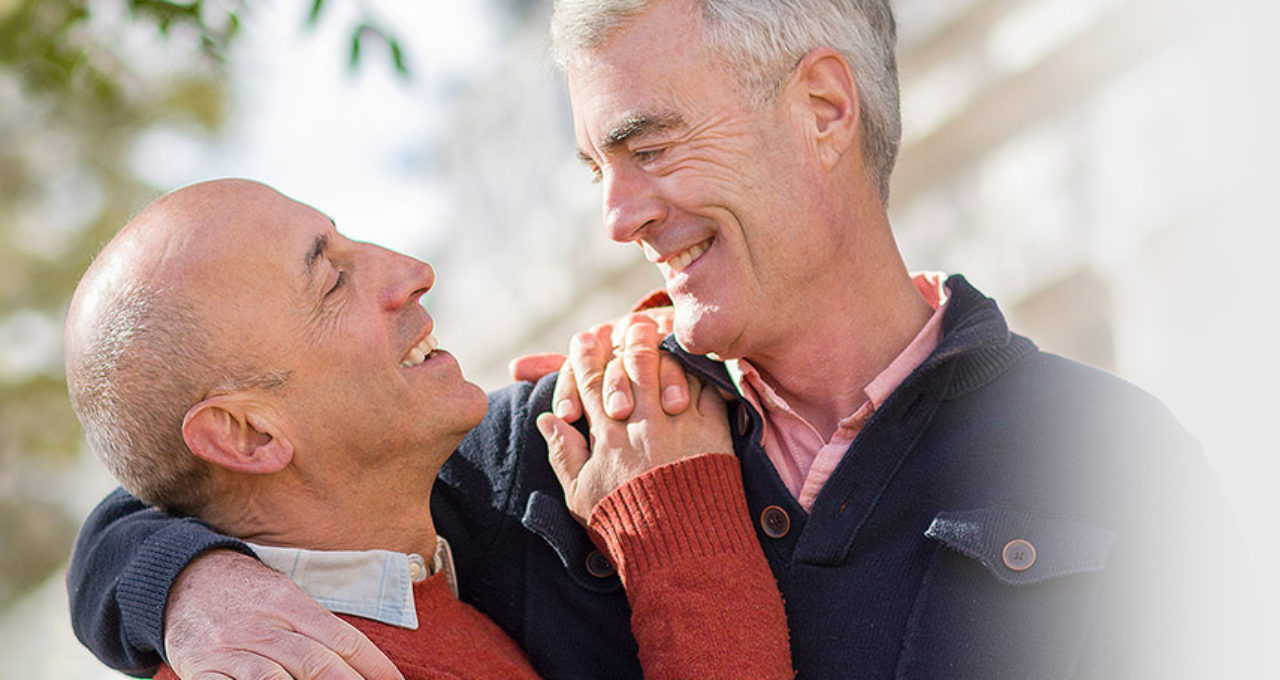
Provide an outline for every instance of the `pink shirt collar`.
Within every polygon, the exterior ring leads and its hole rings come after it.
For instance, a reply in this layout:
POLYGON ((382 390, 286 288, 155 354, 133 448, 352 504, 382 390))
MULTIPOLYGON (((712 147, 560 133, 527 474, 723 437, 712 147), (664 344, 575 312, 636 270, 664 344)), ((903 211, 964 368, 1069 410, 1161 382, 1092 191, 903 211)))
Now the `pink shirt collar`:
POLYGON ((866 400, 858 409, 844 417, 830 440, 824 441, 813 426, 793 410, 760 376, 757 370, 745 360, 731 360, 725 363, 729 373, 743 397, 762 414, 764 422, 763 446, 783 482, 805 510, 810 510, 818 494, 860 430, 889 396, 936 348, 941 338, 942 324, 948 293, 945 287, 945 274, 938 272, 923 272, 912 275, 917 289, 935 311, 911 343, 879 374, 862 389, 866 400))

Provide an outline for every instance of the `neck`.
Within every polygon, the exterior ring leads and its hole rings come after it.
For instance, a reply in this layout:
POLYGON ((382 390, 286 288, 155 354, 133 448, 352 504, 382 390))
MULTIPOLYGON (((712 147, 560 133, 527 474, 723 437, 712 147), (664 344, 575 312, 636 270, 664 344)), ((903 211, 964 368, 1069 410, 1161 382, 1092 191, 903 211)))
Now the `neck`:
POLYGON ((796 412, 812 424, 825 439, 836 431, 839 421, 854 412, 865 400, 865 387, 906 349, 934 312, 915 287, 894 246, 891 257, 882 259, 879 267, 858 266, 856 271, 844 271, 833 282, 831 295, 820 296, 773 346, 745 353, 744 357, 796 412))
POLYGON ((297 483, 299 478, 271 476, 240 481, 240 489, 226 496, 234 500, 235 511, 206 519, 216 528, 244 540, 259 544, 315 550, 386 550, 430 556, 435 550, 437 533, 430 512, 430 489, 436 473, 433 469, 429 474, 397 475, 395 479, 378 478, 373 475, 361 475, 338 488, 324 488, 297 483))

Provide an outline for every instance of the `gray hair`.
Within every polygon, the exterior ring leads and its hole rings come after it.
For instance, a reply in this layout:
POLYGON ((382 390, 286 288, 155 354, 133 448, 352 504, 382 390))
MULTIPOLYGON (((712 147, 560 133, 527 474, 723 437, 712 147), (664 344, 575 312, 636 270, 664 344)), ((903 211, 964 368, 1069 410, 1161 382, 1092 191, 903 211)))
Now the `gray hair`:
POLYGON ((231 370, 220 364, 208 339, 214 335, 206 322, 174 290, 139 281, 114 292, 102 302, 92 328, 85 329, 85 338, 67 360, 68 388, 72 405, 85 431, 89 446, 124 487, 143 501, 177 514, 200 515, 213 500, 209 463, 193 454, 184 441, 181 425, 189 408, 215 392, 224 393, 255 386, 273 387, 283 383, 288 374, 256 372, 241 367, 231 370))
MULTIPOLYGON (((895 46, 896 28, 889 0, 702 0, 702 17, 710 49, 725 59, 736 72, 746 95, 757 104, 773 100, 797 62, 812 49, 826 45, 839 51, 850 64, 857 86, 861 115, 863 159, 884 203, 888 204, 889 182, 902 138, 895 46)), ((575 52, 599 48, 614 31, 652 4, 652 0, 556 0, 551 29, 554 59, 564 69, 575 52)))

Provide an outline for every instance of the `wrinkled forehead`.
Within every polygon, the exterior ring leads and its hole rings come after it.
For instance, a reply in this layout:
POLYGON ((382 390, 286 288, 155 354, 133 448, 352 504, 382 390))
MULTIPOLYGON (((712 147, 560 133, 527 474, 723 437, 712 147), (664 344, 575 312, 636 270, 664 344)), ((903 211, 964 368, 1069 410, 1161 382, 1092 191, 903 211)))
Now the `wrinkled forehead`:
POLYGON ((731 76, 724 63, 706 45, 699 27, 674 21, 659 7, 636 17, 616 29, 600 45, 572 52, 565 67, 576 127, 595 136, 613 128, 632 117, 676 113, 688 120, 698 108, 712 104, 704 100, 721 94, 708 90, 707 84, 730 80, 731 76))

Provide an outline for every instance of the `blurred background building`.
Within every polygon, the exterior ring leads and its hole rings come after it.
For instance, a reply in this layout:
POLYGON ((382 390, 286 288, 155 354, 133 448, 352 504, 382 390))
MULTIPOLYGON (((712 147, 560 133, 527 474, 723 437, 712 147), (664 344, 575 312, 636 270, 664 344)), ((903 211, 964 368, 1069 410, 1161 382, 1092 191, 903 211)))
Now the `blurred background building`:
MULTIPOLYGON (((80 440, 62 382, 60 324, 66 300, 95 249, 136 210, 165 189, 220 174, 256 177, 333 215, 342 231, 429 259, 438 271, 438 285, 428 298, 442 344, 457 355, 471 378, 491 389, 505 383, 506 361, 522 352, 562 350, 571 331, 614 316, 661 281, 636 250, 601 237, 598 191, 576 159, 566 89, 546 57, 548 1, 504 0, 433 2, 275 0, 271 3, 114 0, 0 0, 0 568, 0 676, 29 678, 108 677, 70 636, 61 577, 75 526, 112 484, 80 440)), ((1161 397, 1204 444, 1250 538, 1226 561, 1266 568, 1280 556, 1267 534, 1280 448, 1269 434, 1276 409, 1272 256, 1280 245, 1280 51, 1272 37, 1280 9, 1262 0, 897 0, 905 139, 892 190, 891 217, 910 268, 962 272, 1008 311, 1014 328, 1051 350, 1115 372, 1161 397)), ((1262 580, 1257 600, 1269 615, 1277 592, 1262 580)), ((1275 640, 1275 629, 1256 628, 1259 640, 1275 640)))

